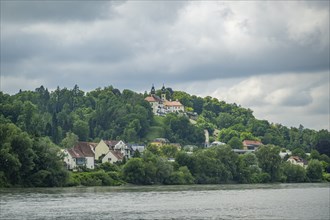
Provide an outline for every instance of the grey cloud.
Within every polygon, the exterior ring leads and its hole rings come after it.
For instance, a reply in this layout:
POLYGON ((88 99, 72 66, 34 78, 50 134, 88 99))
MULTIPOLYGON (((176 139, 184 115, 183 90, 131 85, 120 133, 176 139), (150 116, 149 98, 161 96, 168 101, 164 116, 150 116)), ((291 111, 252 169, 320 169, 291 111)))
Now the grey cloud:
POLYGON ((302 106, 306 106, 312 103, 313 101, 313 99, 310 93, 310 91, 295 91, 288 94, 286 94, 286 96, 282 98, 282 99, 278 104, 280 105, 292 107, 302 106))
MULTIPOLYGON (((240 78, 249 76, 292 72, 299 73, 310 73, 329 70, 329 42, 323 40, 329 38, 329 12, 324 13, 324 9, 329 9, 329 5, 321 2, 296 2, 299 7, 287 9, 287 3, 254 3, 208 2, 187 2, 183 1, 159 2, 137 2, 77 1, 17 2, 1 1, 1 71, 3 76, 21 76, 38 79, 47 82, 50 87, 79 84, 83 88, 94 88, 107 84, 113 84, 120 88, 144 89, 152 83, 163 82, 170 84, 186 83, 198 81, 206 82, 210 80, 240 78), (306 7, 311 7, 313 13, 310 17, 311 24, 296 15, 306 7), (288 20, 297 25, 307 22, 307 29, 303 26, 299 29, 290 30, 288 20), (40 23, 45 24, 46 30, 32 29, 40 23), (246 13, 245 6, 255 5, 252 9, 255 13, 246 13), (276 12, 283 9, 283 16, 279 16, 276 12), (66 34, 73 38, 67 43, 66 34), (52 29, 48 34, 47 28, 52 29), (318 18, 321 13, 324 17, 318 18)), ((282 100, 281 105, 305 105, 311 102, 307 92, 305 99, 300 96, 294 101, 290 102, 293 97, 282 100)), ((309 91, 307 87, 301 91, 309 91)))
POLYGON ((28 1, 1 1, 1 18, 2 22, 20 22, 24 23, 29 22, 52 22, 75 21, 85 21, 98 19, 113 16, 115 12, 111 10, 109 10, 111 5, 111 1, 32 1, 26 0, 28 1))

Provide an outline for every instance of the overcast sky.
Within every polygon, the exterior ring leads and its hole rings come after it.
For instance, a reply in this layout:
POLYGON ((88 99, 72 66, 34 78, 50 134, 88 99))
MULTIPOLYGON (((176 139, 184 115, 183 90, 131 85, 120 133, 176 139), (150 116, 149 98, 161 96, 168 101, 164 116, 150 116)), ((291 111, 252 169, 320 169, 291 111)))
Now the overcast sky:
POLYGON ((211 96, 230 103, 236 103, 253 110, 256 117, 289 126, 297 127, 301 124, 309 129, 329 129, 329 1, 246 1, 238 2, 226 1, 194 2, 184 1, 166 1, 162 2, 142 1, 115 2, 105 1, 1 1, 1 91, 11 94, 16 94, 19 90, 33 90, 42 84, 52 90, 58 86, 72 88, 76 83, 84 92, 110 85, 120 89, 130 89, 137 92, 149 91, 152 84, 159 88, 164 84, 168 87, 204 97, 211 96))

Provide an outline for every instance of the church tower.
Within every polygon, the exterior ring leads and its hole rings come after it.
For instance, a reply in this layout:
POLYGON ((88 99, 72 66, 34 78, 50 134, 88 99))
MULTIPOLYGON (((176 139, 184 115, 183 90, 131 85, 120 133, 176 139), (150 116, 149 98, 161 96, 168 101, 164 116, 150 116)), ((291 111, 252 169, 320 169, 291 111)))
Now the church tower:
POLYGON ((166 99, 166 90, 164 84, 163 85, 163 86, 161 90, 161 98, 164 102, 166 99))
POLYGON ((150 94, 152 95, 155 95, 155 88, 153 84, 152 86, 150 94))

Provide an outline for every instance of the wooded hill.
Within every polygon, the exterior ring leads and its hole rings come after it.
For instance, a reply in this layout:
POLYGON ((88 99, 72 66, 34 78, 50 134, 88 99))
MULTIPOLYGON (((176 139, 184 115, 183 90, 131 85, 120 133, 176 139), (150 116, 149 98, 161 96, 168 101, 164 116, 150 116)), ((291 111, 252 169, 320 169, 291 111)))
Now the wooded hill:
POLYGON ((271 144, 291 150, 298 148, 308 152, 315 149, 324 154, 330 155, 330 133, 326 130, 317 131, 305 128, 301 125, 297 128, 293 127, 289 128, 280 124, 270 123, 266 120, 259 120, 254 117, 252 109, 247 109, 235 104, 230 104, 208 96, 204 98, 191 95, 181 91, 174 91, 167 87, 167 99, 179 100, 189 112, 196 112, 198 116, 195 125, 191 124, 188 118, 179 114, 170 114, 165 117, 154 117, 150 105, 144 99, 148 94, 139 94, 129 90, 121 91, 111 86, 84 93, 76 84, 73 89, 59 88, 51 92, 42 86, 32 91, 21 91, 14 95, 0 93, 0 117, 1 124, 11 122, 30 135, 36 137, 43 137, 48 136, 56 144, 60 144, 65 137, 73 133, 77 135, 81 141, 117 140, 121 139, 127 142, 147 143, 154 138, 163 137, 174 143, 191 144, 202 146, 205 139, 203 130, 207 129, 210 134, 217 134, 211 137, 209 141, 219 140, 230 145, 234 148, 240 148, 243 139, 259 140, 264 144, 271 144))
POLYGON ((259 120, 254 117, 252 110, 243 108, 236 104, 229 104, 210 97, 203 98, 167 88, 167 99, 178 100, 186 106, 186 111, 197 113, 196 123, 191 123, 187 115, 182 113, 169 114, 164 117, 154 116, 148 102, 143 99, 149 94, 139 94, 129 90, 120 91, 111 86, 85 93, 76 86, 72 89, 63 88, 50 92, 42 86, 34 91, 21 91, 14 95, 0 93, 0 187, 17 186, 58 186, 91 185, 117 185, 126 182, 138 184, 154 184, 224 183, 228 182, 247 183, 272 182, 280 181, 289 182, 319 181, 330 178, 327 173, 323 178, 321 174, 330 171, 330 134, 328 130, 317 131, 303 127, 295 128, 270 123, 265 120, 259 120), (205 140, 204 133, 205 128, 212 134, 211 139, 227 143, 225 147, 200 149, 189 155, 182 151, 174 153, 175 163, 166 161, 169 155, 150 145, 141 158, 132 158, 124 165, 102 164, 94 171, 78 173, 68 172, 63 165, 63 160, 60 156, 60 148, 71 147, 75 140, 97 142, 101 139, 110 140, 123 140, 127 143, 137 142, 148 144, 152 139, 160 137, 167 138, 173 143, 196 145, 202 148, 205 140), (305 152, 313 151, 309 159, 318 161, 311 162, 307 170, 298 166, 291 165, 280 159, 279 154, 280 148, 292 149, 294 155, 306 157, 305 152), (230 149, 241 148, 243 139, 260 140, 267 146, 260 149, 256 154, 237 155, 230 149))

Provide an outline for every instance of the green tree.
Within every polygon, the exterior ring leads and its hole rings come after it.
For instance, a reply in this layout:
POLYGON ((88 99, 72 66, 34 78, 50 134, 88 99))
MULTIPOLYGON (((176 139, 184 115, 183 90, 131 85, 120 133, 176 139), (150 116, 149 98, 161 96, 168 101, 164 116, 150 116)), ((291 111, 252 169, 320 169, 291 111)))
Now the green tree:
POLYGON ((261 172, 260 168, 258 166, 258 161, 256 156, 254 155, 256 154, 248 153, 239 156, 238 169, 238 182, 243 183, 256 183, 261 182, 259 178, 259 176, 261 172))
POLYGON ((228 143, 229 146, 231 146, 231 148, 236 149, 242 149, 243 147, 242 140, 241 142, 240 138, 236 137, 234 137, 230 139, 228 143))
POLYGON ((324 130, 320 130, 315 136, 315 149, 321 154, 326 154, 329 158, 330 156, 330 132, 326 130, 322 129, 324 130))
POLYGON ((185 165, 184 167, 180 167, 177 171, 172 172, 170 176, 166 179, 165 184, 181 185, 186 184, 193 184, 194 182, 194 178, 187 167, 185 165))
POLYGON ((73 127, 73 133, 77 134, 79 138, 80 141, 86 141, 88 137, 89 130, 89 126, 87 122, 80 120, 78 120, 74 122, 73 127))
POLYGON ((274 182, 279 181, 280 175, 280 169, 281 159, 279 155, 280 151, 280 148, 273 145, 267 145, 260 147, 256 153, 258 160, 259 167, 266 173, 268 173, 270 176, 271 181, 274 182))
POLYGON ((163 155, 168 158, 175 158, 176 154, 178 153, 178 149, 177 146, 171 145, 165 145, 160 148, 160 149, 162 153, 162 155, 163 155))
POLYGON ((29 177, 27 179, 29 185, 33 186, 54 187, 65 186, 68 180, 68 171, 64 168, 63 163, 63 157, 62 159, 60 148, 53 143, 48 137, 43 138, 39 138, 34 140, 33 146, 33 150, 36 155, 34 159, 34 169, 30 173, 29 177))
POLYGON ((123 170, 123 175, 125 176, 125 180, 130 183, 137 184, 144 184, 145 182, 145 165, 143 159, 139 158, 132 158, 124 165, 123 170))
POLYGON ((221 112, 217 118, 217 122, 219 130, 220 129, 224 128, 228 128, 234 125, 235 124, 239 123, 235 116, 232 115, 228 113, 224 112, 222 112, 222 114, 221 112))
POLYGON ((307 159, 307 155, 305 154, 304 150, 300 148, 297 148, 292 151, 292 156, 298 156, 302 158, 307 159))
POLYGON ((316 150, 312 150, 310 154, 310 158, 313 159, 321 160, 320 159, 320 155, 318 151, 316 150))
POLYGON ((160 147, 156 145, 152 144, 150 144, 148 145, 146 150, 147 150, 153 154, 156 155, 160 156, 161 154, 160 147))
POLYGON ((75 134, 71 132, 67 132, 66 135, 66 137, 61 141, 60 145, 62 148, 66 148, 66 149, 74 147, 78 142, 78 136, 75 134))
POLYGON ((238 131, 233 130, 229 128, 228 129, 224 129, 220 130, 219 135, 219 140, 225 143, 228 143, 230 139, 231 140, 234 136, 235 137, 239 138, 240 134, 238 131))
POLYGON ((322 180, 322 170, 323 170, 321 162, 317 160, 310 160, 308 166, 306 170, 307 172, 307 177, 313 182, 317 182, 322 180))
POLYGON ((286 162, 282 164, 283 173, 285 176, 286 182, 305 182, 307 178, 306 174, 306 170, 301 166, 292 164, 288 162, 286 162))

